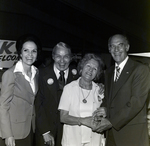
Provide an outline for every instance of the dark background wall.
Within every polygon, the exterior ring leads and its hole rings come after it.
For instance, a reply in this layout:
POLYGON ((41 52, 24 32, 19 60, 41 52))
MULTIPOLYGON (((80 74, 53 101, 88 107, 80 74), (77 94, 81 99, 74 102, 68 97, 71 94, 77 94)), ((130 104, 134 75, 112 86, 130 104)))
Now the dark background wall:
POLYGON ((131 47, 129 53, 149 52, 150 41, 149 16, 148 14, 149 6, 150 5, 148 0, 141 1, 131 0, 133 1, 119 0, 114 1, 96 0, 71 0, 73 1, 65 0, 4 0, 6 1, 0 0, 0 39, 15 40, 20 36, 27 33, 32 33, 38 36, 42 43, 44 52, 43 53, 44 58, 49 56, 53 47, 59 42, 62 41, 70 45, 72 49, 75 54, 81 56, 87 52, 91 52, 95 53, 99 55, 103 58, 106 63, 108 67, 112 64, 111 58, 107 48, 107 41, 110 36, 117 33, 123 33, 127 35, 131 43, 131 47))

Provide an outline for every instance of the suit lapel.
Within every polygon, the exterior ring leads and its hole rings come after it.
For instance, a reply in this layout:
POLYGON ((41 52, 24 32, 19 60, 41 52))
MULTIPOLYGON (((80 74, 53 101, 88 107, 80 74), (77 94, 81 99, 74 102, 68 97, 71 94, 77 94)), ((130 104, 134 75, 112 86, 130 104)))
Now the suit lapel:
POLYGON ((39 75, 38 72, 37 72, 34 78, 35 90, 35 96, 38 90, 38 79, 39 75))
MULTIPOLYGON (((48 88, 53 95, 55 97, 61 98, 59 97, 61 90, 60 92, 58 81, 53 68, 53 67, 52 63, 45 71, 45 76, 43 77, 45 81, 47 84, 48 88), (50 79, 54 81, 52 84, 48 84, 48 79, 50 79)), ((76 79, 77 79, 78 75, 79 74, 73 75, 72 71, 72 67, 70 66, 69 68, 68 77, 66 81, 66 85, 67 84, 76 79)), ((58 102, 59 99, 55 98, 56 102, 58 102)))
POLYGON ((66 83, 66 84, 70 83, 73 79, 73 76, 70 68, 69 67, 68 77, 66 83))
POLYGON ((31 97, 34 97, 34 94, 31 87, 29 83, 24 77, 22 74, 23 73, 18 72, 16 73, 15 74, 16 77, 15 82, 17 83, 14 83, 19 85, 17 86, 21 85, 20 88, 22 89, 19 89, 23 92, 21 93, 27 96, 21 96, 23 97, 25 98, 23 99, 30 103, 33 103, 34 99, 35 98, 32 99, 31 97), (27 90, 24 90, 25 89, 27 90))
POLYGON ((124 67, 118 80, 115 84, 114 82, 114 88, 112 89, 114 89, 112 93, 113 93, 112 96, 112 100, 114 98, 117 93, 127 80, 132 72, 133 70, 133 63, 131 59, 129 59, 124 67))
POLYGON ((114 80, 113 82, 114 78, 114 67, 115 66, 111 67, 109 71, 106 75, 108 80, 107 81, 106 85, 107 87, 106 86, 108 93, 107 91, 107 95, 105 96, 109 97, 109 102, 111 100, 113 89, 113 84, 114 80))
POLYGON ((69 68, 68 78, 67 79, 66 84, 70 83, 70 82, 79 78, 79 76, 76 69, 75 68, 75 67, 70 65, 69 68), (73 70, 76 70, 76 73, 74 75, 73 70))
MULTIPOLYGON (((53 94, 54 98, 55 97, 57 97, 57 92, 59 89, 58 81, 53 69, 53 65, 51 65, 50 67, 49 65, 49 69, 48 67, 45 73, 44 79, 47 84, 48 88, 53 94), (54 83, 49 83, 51 82, 48 83, 48 80, 54 81, 52 82, 54 83)), ((55 98, 55 101, 58 102, 57 99, 58 98, 55 98)))

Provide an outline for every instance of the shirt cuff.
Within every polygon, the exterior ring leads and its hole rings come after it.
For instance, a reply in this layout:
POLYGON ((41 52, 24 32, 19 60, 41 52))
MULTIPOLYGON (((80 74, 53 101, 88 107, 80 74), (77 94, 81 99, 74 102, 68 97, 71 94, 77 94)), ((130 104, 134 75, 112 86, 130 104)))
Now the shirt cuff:
POLYGON ((43 136, 50 133, 50 131, 47 132, 41 135, 43 135, 43 136))

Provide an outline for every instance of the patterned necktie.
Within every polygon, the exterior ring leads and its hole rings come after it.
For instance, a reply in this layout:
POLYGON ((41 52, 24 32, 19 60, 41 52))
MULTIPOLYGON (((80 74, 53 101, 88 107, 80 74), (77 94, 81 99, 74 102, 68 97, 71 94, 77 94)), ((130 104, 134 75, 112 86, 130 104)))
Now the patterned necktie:
POLYGON ((117 82, 119 78, 120 74, 120 70, 119 66, 116 66, 116 75, 115 82, 117 82))
POLYGON ((60 76, 58 80, 59 84, 59 88, 62 89, 63 89, 63 88, 65 84, 64 71, 61 71, 59 72, 60 76))

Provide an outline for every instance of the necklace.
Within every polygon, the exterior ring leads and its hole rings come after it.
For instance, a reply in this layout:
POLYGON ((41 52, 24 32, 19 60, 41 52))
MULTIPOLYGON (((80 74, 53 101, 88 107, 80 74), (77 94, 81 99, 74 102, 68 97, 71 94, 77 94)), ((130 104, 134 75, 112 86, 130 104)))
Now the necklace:
POLYGON ((83 98, 82 102, 85 103, 87 103, 87 99, 90 94, 91 90, 89 91, 87 96, 85 98, 83 91, 81 87, 81 90, 83 98))

